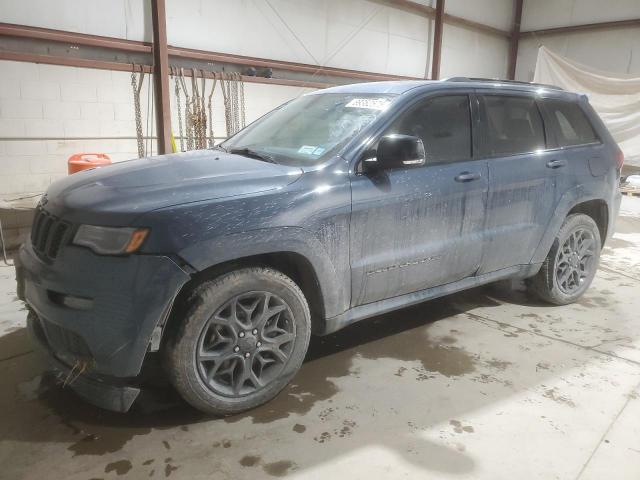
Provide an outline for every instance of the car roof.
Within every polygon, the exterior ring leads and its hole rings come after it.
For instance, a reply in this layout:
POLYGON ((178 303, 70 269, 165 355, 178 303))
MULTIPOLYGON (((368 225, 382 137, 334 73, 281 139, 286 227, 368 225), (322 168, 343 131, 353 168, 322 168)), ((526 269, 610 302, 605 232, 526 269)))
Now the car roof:
POLYGON ((441 82, 428 80, 407 80, 405 81, 391 81, 369 82, 357 83, 332 87, 312 92, 317 94, 330 93, 348 93, 371 94, 402 94, 414 88, 426 86, 430 84, 436 84, 441 82))
POLYGON ((309 94, 325 94, 330 93, 353 94, 388 94, 401 95, 413 90, 434 90, 446 88, 487 89, 506 91, 519 91, 552 93, 564 97, 575 98, 576 95, 555 86, 542 84, 495 79, 479 79, 463 77, 455 77, 450 79, 438 80, 411 80, 368 82, 337 86, 315 91, 309 94))

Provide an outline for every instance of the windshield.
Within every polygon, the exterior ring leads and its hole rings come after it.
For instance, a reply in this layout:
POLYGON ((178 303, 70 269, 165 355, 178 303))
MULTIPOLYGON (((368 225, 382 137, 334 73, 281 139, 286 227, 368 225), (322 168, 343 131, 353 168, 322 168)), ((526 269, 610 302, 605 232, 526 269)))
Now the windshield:
POLYGON ((319 164, 342 147, 389 106, 394 96, 385 94, 340 94, 328 93, 303 96, 288 103, 259 120, 220 145, 226 150, 267 159, 274 162, 288 165, 307 166, 319 164))

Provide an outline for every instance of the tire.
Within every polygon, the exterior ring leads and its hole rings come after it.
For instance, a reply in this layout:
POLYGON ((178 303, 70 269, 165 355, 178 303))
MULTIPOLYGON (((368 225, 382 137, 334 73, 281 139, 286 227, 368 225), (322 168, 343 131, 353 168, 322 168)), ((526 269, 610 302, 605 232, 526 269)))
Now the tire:
POLYGON ((274 269, 257 267, 240 269, 203 283, 193 290, 185 308, 185 316, 165 346, 165 362, 171 382, 185 400, 197 409, 209 414, 225 416, 248 410, 271 400, 288 384, 301 366, 309 344, 311 329, 311 320, 308 304, 300 288, 288 277, 274 269))
POLYGON ((601 249, 601 240, 599 230, 594 220, 589 216, 582 214, 572 214, 565 219, 539 272, 532 279, 530 284, 534 293, 538 295, 544 301, 557 305, 564 305, 572 303, 582 296, 589 287, 596 273, 601 249), (578 238, 589 240, 585 243, 590 245, 588 254, 582 255, 585 244, 579 242, 578 238), (585 260, 583 269, 583 259, 585 260))

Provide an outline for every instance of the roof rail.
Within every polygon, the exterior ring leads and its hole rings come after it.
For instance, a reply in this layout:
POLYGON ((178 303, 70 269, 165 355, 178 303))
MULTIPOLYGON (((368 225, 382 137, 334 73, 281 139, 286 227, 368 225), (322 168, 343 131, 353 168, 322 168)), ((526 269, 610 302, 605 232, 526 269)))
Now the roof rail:
POLYGON ((486 82, 508 84, 520 85, 535 86, 547 88, 557 90, 564 90, 563 88, 553 85, 538 83, 519 81, 514 80, 496 79, 485 78, 463 77, 451 77, 443 80, 443 81, 454 82, 486 82))

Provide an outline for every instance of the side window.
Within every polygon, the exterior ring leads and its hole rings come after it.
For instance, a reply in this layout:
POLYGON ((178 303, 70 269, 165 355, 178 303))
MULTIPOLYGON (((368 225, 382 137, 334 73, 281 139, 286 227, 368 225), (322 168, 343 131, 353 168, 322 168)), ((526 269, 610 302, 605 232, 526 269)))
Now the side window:
POLYGON ((551 117, 556 123, 556 128, 559 146, 564 147, 593 143, 599 141, 597 136, 588 119, 580 107, 576 103, 558 100, 545 99, 544 103, 551 117))
POLYGON ((471 159, 471 117, 468 95, 453 95, 433 98, 421 103, 417 106, 402 114, 392 125, 385 134, 402 134, 415 136, 422 139, 427 157, 427 164, 453 162, 471 159))
POLYGON ((482 99, 486 116, 485 128, 486 136, 483 152, 487 156, 508 155, 513 155, 533 152, 546 147, 543 122, 535 100, 527 97, 488 95, 483 95, 482 99))

